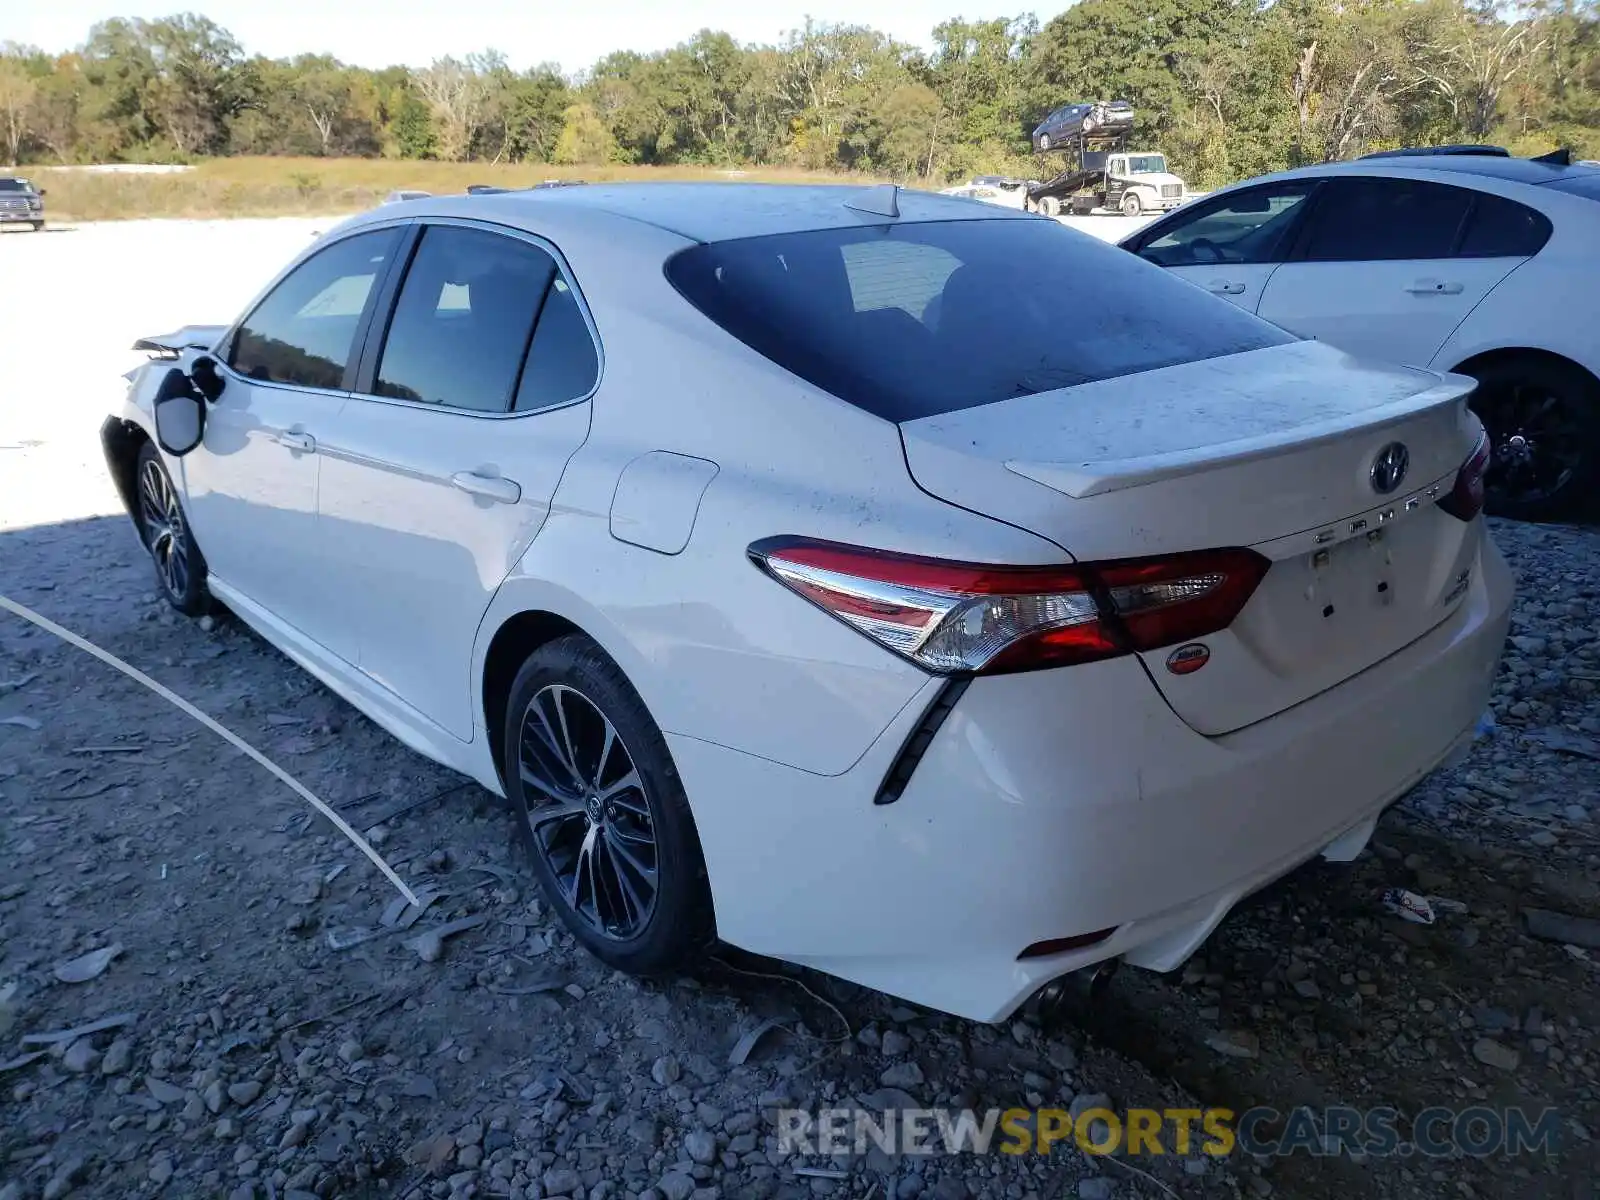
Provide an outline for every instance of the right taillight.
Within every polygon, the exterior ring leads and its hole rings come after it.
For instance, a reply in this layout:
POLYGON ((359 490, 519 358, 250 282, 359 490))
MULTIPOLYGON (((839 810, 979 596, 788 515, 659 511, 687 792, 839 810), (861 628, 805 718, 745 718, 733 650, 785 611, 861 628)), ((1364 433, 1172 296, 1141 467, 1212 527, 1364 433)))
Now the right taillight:
POLYGON ((884 647, 940 674, 997 674, 1094 661, 1195 639, 1225 629, 1243 608, 1271 563, 1249 549, 1222 549, 1098 563, 1051 566, 1003 566, 956 562, 798 538, 779 538, 752 545, 750 556, 777 581, 884 647))
POLYGON ((1446 513, 1463 521, 1470 521, 1483 510, 1485 495, 1485 480, 1491 459, 1490 441, 1486 430, 1480 437, 1471 454, 1460 468, 1451 491, 1438 502, 1438 507, 1446 513))

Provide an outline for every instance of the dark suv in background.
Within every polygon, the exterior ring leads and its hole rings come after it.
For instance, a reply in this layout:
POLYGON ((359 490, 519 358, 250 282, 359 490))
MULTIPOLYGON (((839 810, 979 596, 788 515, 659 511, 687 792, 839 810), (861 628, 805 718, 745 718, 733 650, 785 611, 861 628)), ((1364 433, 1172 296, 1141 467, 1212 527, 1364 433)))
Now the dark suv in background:
POLYGON ((29 180, 18 177, 0 177, 0 226, 26 222, 36 231, 43 229, 45 222, 43 204, 44 189, 36 188, 29 180))

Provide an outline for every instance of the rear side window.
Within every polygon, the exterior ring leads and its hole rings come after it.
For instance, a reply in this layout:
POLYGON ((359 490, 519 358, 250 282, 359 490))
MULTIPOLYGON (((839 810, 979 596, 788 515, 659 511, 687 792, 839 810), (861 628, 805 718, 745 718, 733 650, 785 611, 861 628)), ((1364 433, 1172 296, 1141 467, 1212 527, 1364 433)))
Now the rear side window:
POLYGON ((701 312, 757 352, 814 385, 881 417, 898 422, 965 409, 1018 396, 1291 342, 1293 336, 1105 242, 1048 220, 1002 219, 912 223, 786 234, 714 243, 682 251, 666 266, 670 282, 701 312))
POLYGON ((1462 257, 1527 257, 1536 254, 1545 244, 1552 232, 1551 223, 1543 214, 1527 206, 1494 194, 1478 193, 1458 254, 1462 257))
POLYGON ((565 280, 558 276, 552 283, 540 315, 514 404, 515 411, 531 411, 558 406, 583 397, 592 391, 598 379, 599 363, 594 341, 575 296, 565 280))
POLYGON ((479 412, 508 412, 519 372, 544 295, 557 269, 552 256, 534 245, 491 232, 454 226, 432 226, 426 230, 402 285, 378 365, 375 393, 382 396, 479 412))
POLYGON ((1308 261, 1335 262, 1442 259, 1451 257, 1475 193, 1468 189, 1431 182, 1382 177, 1330 179, 1321 190, 1307 230, 1303 258, 1308 261))

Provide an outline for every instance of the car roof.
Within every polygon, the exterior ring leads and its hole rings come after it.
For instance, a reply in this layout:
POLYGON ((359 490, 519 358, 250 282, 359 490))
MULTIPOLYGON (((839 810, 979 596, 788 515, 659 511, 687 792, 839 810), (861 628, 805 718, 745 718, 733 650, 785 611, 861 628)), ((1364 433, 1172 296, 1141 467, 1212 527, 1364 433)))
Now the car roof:
POLYGON ((788 185, 706 182, 702 183, 618 183, 512 192, 464 198, 491 211, 537 220, 537 214, 551 209, 596 211, 648 224, 697 242, 711 242, 795 232, 921 221, 1032 219, 1028 214, 987 206, 980 208, 960 198, 907 189, 897 190, 898 219, 847 207, 847 201, 865 201, 873 189, 857 185, 788 185))
POLYGON ((1274 178, 1335 174, 1388 174, 1395 172, 1453 176, 1472 175, 1534 185, 1547 185, 1565 179, 1600 176, 1600 169, 1580 164, 1566 166, 1533 160, 1493 155, 1448 154, 1367 158, 1322 164, 1279 173, 1274 178))

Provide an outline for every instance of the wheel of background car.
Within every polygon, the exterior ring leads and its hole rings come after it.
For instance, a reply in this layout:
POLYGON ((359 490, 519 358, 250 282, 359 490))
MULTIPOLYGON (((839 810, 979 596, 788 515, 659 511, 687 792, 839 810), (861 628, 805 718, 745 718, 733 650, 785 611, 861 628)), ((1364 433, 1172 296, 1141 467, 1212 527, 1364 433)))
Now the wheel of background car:
POLYGON ((689 804, 662 735, 621 669, 588 638, 574 634, 547 644, 529 657, 512 683, 501 768, 519 838, 544 894, 573 935, 597 958, 616 969, 645 975, 689 966, 715 939, 707 874, 689 804))
POLYGON ((1546 358, 1502 359, 1470 372, 1480 383, 1469 404, 1490 434, 1491 462, 1486 481, 1486 509, 1492 515, 1531 521, 1556 520, 1572 516, 1592 502, 1600 475, 1600 386, 1579 367, 1546 358))
POLYGON ((1084 133, 1091 133, 1096 128, 1097 123, 1094 117, 1086 114, 1082 120, 1081 126, 1084 133))
POLYGON ((1045 215, 1053 218, 1059 215, 1061 208, 1061 203, 1056 197, 1045 197, 1039 201, 1040 211, 1045 215))
POLYGON ((1046 133, 1039 134, 1039 148, 1042 150, 1049 150, 1051 146, 1051 137, 1046 133))
POLYGON ((143 541, 152 559, 162 593, 171 605, 186 616, 198 617, 210 611, 213 605, 206 587, 206 564, 192 533, 177 492, 158 452, 152 443, 146 442, 141 448, 136 465, 137 524, 143 541))
POLYGON ((1125 193, 1121 201, 1121 210, 1127 217, 1138 217, 1142 212, 1142 203, 1138 194, 1131 191, 1125 193))

